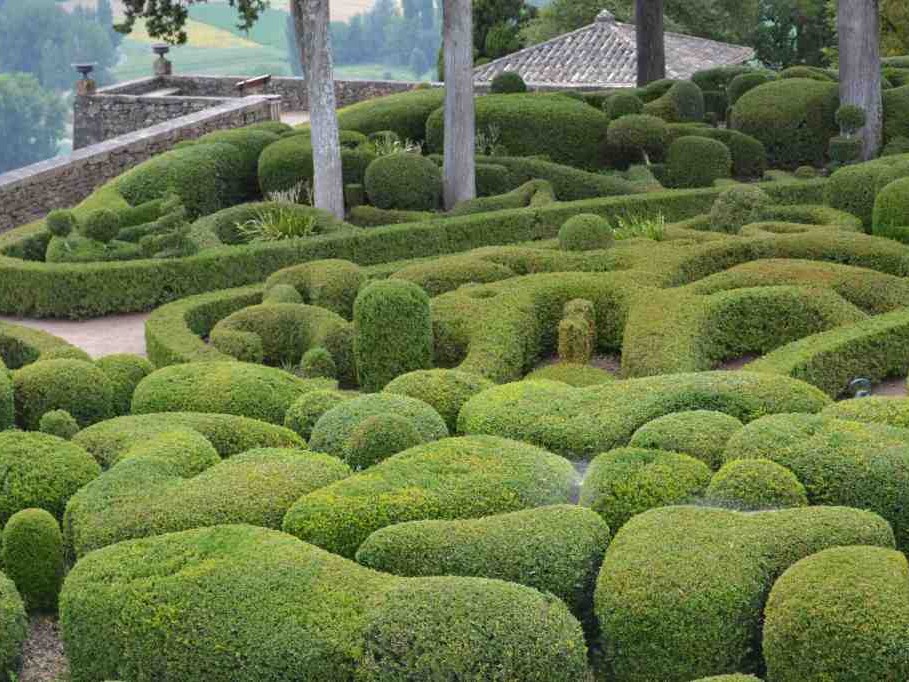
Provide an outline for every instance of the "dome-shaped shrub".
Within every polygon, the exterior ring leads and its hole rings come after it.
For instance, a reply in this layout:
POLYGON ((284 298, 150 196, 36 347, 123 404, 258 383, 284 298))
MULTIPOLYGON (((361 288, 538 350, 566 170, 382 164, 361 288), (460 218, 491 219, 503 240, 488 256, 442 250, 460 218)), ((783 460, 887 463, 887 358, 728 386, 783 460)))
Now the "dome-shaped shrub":
POLYGON ((45 224, 51 235, 59 237, 65 237, 72 233, 77 226, 77 222, 72 211, 59 209, 51 212, 45 217, 45 224))
POLYGON ((68 411, 82 427, 110 418, 113 414, 113 392, 110 382, 104 372, 91 363, 81 360, 58 359, 36 362, 13 372, 17 424, 23 429, 34 430, 39 429, 40 419, 46 412, 61 409, 68 411))
POLYGON ((334 379, 337 375, 337 366, 332 356, 328 350, 323 347, 315 347, 306 351, 303 355, 300 362, 299 371, 300 376, 307 379, 322 378, 334 379))
POLYGON ((850 104, 846 104, 839 107, 835 113, 835 120, 844 134, 848 135, 852 135, 865 126, 867 115, 862 107, 850 104))
POLYGON ((87 238, 100 242, 105 243, 109 242, 115 238, 119 232, 121 227, 119 216, 113 211, 106 209, 100 209, 90 213, 84 217, 78 227, 80 233, 87 238))
POLYGON ((553 364, 547 365, 536 370, 525 376, 525 381, 555 381, 575 387, 584 387, 609 383, 615 380, 614 376, 607 371, 596 367, 585 365, 560 362, 553 364))
POLYGON ((10 518, 2 531, 2 563, 6 575, 14 581, 27 609, 32 610, 55 611, 64 573, 64 558, 63 537, 57 520, 47 510, 31 508, 19 511, 10 518))
POLYGON ((873 234, 891 237, 904 241, 909 241, 909 178, 902 178, 887 185, 879 192, 875 200, 873 218, 873 234))
POLYGON ((728 178, 732 176, 732 158, 728 147, 720 141, 697 136, 686 136, 678 139, 671 145, 667 154, 667 172, 673 186, 682 188, 711 187, 717 179, 728 178))
POLYGON ((735 460, 723 466, 713 477, 706 491, 705 499, 712 504, 747 510, 757 510, 804 506, 808 504, 806 490, 790 469, 769 460, 754 459, 752 460, 735 460))
POLYGON ((65 440, 71 440, 80 430, 79 425, 69 412, 65 410, 53 410, 43 414, 39 422, 39 431, 43 433, 61 438, 65 440))
POLYGON ((112 389, 114 414, 118 416, 130 414, 132 397, 136 387, 143 378, 154 371, 154 366, 146 359, 138 355, 126 354, 114 354, 98 359, 95 364, 107 377, 111 384, 112 389))
POLYGON ((614 238, 613 231, 607 220, 595 214, 581 214, 569 218, 561 227, 558 234, 559 246, 563 251, 581 251, 605 249, 612 245, 614 238))
POLYGON ((492 79, 490 89, 491 94, 503 94, 522 93, 527 92, 527 86, 520 74, 506 71, 499 74, 492 79))
POLYGON ((394 415, 403 418, 412 424, 422 443, 445 438, 449 433, 443 418, 429 405, 419 400, 405 396, 388 393, 379 393, 359 397, 339 403, 320 417, 313 428, 310 440, 310 449, 344 458, 346 444, 358 427, 369 418, 377 416, 394 415))
POLYGON ((22 646, 27 637, 28 631, 28 621, 22 599, 12 581, 0 571, 0 670, 7 671, 17 670, 21 660, 22 646))
POLYGON ((397 153, 375 159, 366 170, 364 185, 370 201, 374 206, 384 209, 412 210, 423 211, 439 208, 442 192, 442 174, 438 165, 428 158, 412 153, 397 153))
POLYGON ((611 96, 606 102, 606 111, 611 121, 615 121, 623 116, 641 114, 644 108, 644 103, 638 96, 633 93, 628 93, 620 92, 611 96))
POLYGON ((391 279, 372 283, 361 291, 354 304, 354 350, 357 374, 360 385, 365 391, 378 391, 399 375, 431 367, 433 358, 433 333, 429 297, 419 286, 407 281, 391 279))
POLYGON ((653 508, 689 502, 698 497, 703 493, 710 481, 711 471, 704 463, 690 456, 675 453, 635 448, 623 448, 599 455, 592 462, 583 481, 579 503, 599 513, 614 532, 621 528, 631 517, 653 508))
POLYGON ((677 81, 661 97, 646 104, 644 110, 646 114, 656 116, 668 122, 681 123, 688 122, 699 123, 704 121, 705 115, 705 103, 703 91, 694 83, 690 81, 677 81))
POLYGON ((728 414, 706 410, 694 410, 672 413, 653 420, 642 426, 634 433, 629 444, 633 447, 660 450, 690 455, 706 463, 711 469, 716 470, 724 463, 723 453, 727 443, 733 435, 743 428, 742 422, 728 414))
POLYGON ((407 418, 394 414, 382 414, 365 418, 351 433, 343 445, 343 458, 354 470, 365 469, 395 454, 420 444, 423 440, 412 422, 407 418))
POLYGON ((324 414, 341 403, 352 399, 352 396, 336 390, 324 389, 305 393, 296 400, 288 409, 285 415, 284 426, 298 434, 304 439, 308 440, 316 423, 324 414))
POLYGON ((773 203, 769 195, 756 185, 736 185, 723 190, 714 203, 710 213, 710 226, 713 231, 737 234, 745 225, 762 220, 761 211, 773 203))
POLYGON ((777 78, 771 71, 752 71, 752 72, 741 74, 735 77, 730 83, 727 90, 728 102, 730 106, 734 106, 742 96, 751 90, 777 78))
POLYGON ((288 284, 277 284, 268 288, 263 296, 263 303, 284 303, 299 304, 303 303, 303 298, 299 292, 292 286, 288 284))
POLYGON ((451 434, 456 432, 458 415, 462 406, 473 396, 495 384, 484 377, 456 370, 442 369, 421 370, 402 375, 393 380, 384 388, 382 392, 407 396, 423 401, 432 407, 444 418, 451 434))
POLYGON ((669 131, 665 121, 655 116, 644 114, 631 114, 612 121, 609 125, 607 135, 609 146, 624 154, 634 156, 638 158, 661 157, 665 152, 669 137, 669 131))

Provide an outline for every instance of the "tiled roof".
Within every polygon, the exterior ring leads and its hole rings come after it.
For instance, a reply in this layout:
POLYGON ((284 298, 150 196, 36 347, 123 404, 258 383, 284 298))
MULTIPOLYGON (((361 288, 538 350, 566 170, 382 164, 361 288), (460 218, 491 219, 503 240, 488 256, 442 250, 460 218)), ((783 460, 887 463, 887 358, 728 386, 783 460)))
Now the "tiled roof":
MULTIPOLYGON (((510 71, 519 73, 528 84, 611 88, 636 86, 636 41, 635 26, 618 22, 608 11, 603 11, 593 24, 543 43, 522 50, 479 67, 475 71, 477 83, 490 82, 499 73, 510 71)), ((752 48, 709 40, 692 36, 667 32, 665 38, 667 78, 688 79, 697 71, 718 66, 741 64, 753 58, 755 53, 752 48)))

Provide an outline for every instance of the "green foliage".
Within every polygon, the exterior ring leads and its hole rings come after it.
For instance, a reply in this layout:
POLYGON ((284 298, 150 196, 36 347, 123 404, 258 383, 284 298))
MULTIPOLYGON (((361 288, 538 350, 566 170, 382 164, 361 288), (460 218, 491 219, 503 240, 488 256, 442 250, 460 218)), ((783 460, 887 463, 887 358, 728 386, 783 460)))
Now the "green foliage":
POLYGON ((391 278, 409 281, 422 288, 431 298, 471 283, 483 284, 512 278, 516 273, 506 266, 486 260, 467 256, 449 256, 422 263, 418 263, 402 268, 393 274, 391 278))
POLYGON ((558 327, 558 354, 560 361, 570 364, 585 365, 591 360, 596 348, 596 326, 595 309, 592 302, 581 299, 576 299, 565 304, 563 315, 558 327))
POLYGON ((492 437, 449 438, 407 450, 367 470, 302 497, 287 513, 284 520, 284 531, 331 552, 350 558, 372 532, 396 523, 419 520, 472 518, 538 506, 569 502, 575 469, 567 461, 530 445, 492 437))
POLYGON ((713 231, 737 234, 744 226, 761 220, 763 212, 772 202, 769 196, 759 187, 752 185, 736 185, 723 190, 710 211, 710 226, 713 231))
POLYGON ((358 131, 367 135, 383 131, 392 131, 402 140, 423 141, 426 136, 426 122, 428 117, 443 104, 445 93, 440 87, 407 92, 364 101, 342 109, 338 113, 339 124, 342 129, 358 131))
POLYGON ((735 460, 724 465, 712 478, 705 494, 707 503, 750 511, 781 508, 807 506, 808 502, 804 487, 790 470, 770 460, 754 459, 750 460, 735 460))
POLYGON ((838 169, 829 179, 826 190, 827 203, 836 209, 843 210, 858 216, 869 232, 873 223, 873 210, 877 192, 890 182, 905 176, 909 175, 909 155, 876 160, 838 169))
MULTIPOLYGON (((0 174, 54 156, 57 152, 59 141, 64 137, 66 108, 63 99, 52 91, 43 89, 37 79, 25 73, 0 73, 0 124, 4 131, 9 131, 0 150, 0 174)), ((9 40, 12 36, 4 30, 4 35, 9 40)), ((0 31, 4 27, 0 17, 0 31)))
POLYGON ((637 155, 646 159, 651 156, 660 157, 664 154, 668 143, 668 129, 664 120, 650 114, 629 114, 613 120, 609 123, 607 136, 610 147, 614 148, 625 154, 637 155))
POLYGON ((47 229, 51 235, 59 237, 66 237, 76 228, 77 224, 75 217, 71 211, 58 209, 50 212, 45 219, 47 229))
POLYGON ((263 297, 263 303, 267 304, 272 303, 286 303, 299 304, 303 303, 303 298, 299 292, 290 284, 275 284, 267 289, 263 297))
POLYGON ((71 414, 65 410, 54 410, 44 413, 39 422, 39 431, 43 433, 67 440, 71 439, 81 430, 79 425, 71 414))
POLYGON ((702 462, 690 456, 669 452, 636 448, 622 448, 598 455, 591 463, 582 485, 579 504, 592 509, 601 515, 610 528, 619 529, 634 516, 653 508, 688 503, 701 496, 712 479, 710 469, 702 462))
POLYGON ((884 186, 876 196, 874 207, 872 230, 873 234, 892 238, 904 242, 909 241, 909 187, 909 178, 902 178, 884 186))
POLYGON ((615 379, 608 371, 585 365, 581 365, 562 362, 558 362, 535 370, 524 378, 528 381, 551 381, 563 383, 573 387, 582 387, 593 386, 608 383, 615 379))
MULTIPOLYGON (((497 156, 488 158, 509 170, 514 182, 524 186, 533 180, 545 180, 550 183, 555 193, 555 197, 562 201, 570 201, 632 194, 638 191, 630 182, 614 175, 606 175, 598 173, 592 173, 568 166, 532 158, 507 157, 497 156)), ((540 190, 539 183, 535 187, 540 190)))
POLYGON ((386 385, 382 392, 405 396, 419 400, 431 406, 445 421, 450 433, 456 433, 458 416, 461 408, 471 397, 493 386, 492 382, 482 377, 455 370, 437 369, 433 370, 420 370, 401 375, 386 385))
POLYGON ((706 410, 694 410, 671 413, 644 424, 633 435, 629 443, 630 447, 681 453, 697 458, 714 470, 719 469, 724 460, 723 453, 730 438, 742 428, 742 422, 735 417, 725 413, 706 410))
POLYGON ((64 575, 64 556, 63 539, 57 519, 46 510, 30 508, 17 512, 7 522, 2 531, 2 561, 5 573, 15 583, 28 611, 55 611, 64 575))
POLYGON ((37 362, 14 371, 13 376, 16 410, 16 422, 22 429, 37 430, 42 416, 47 412, 60 409, 68 411, 82 427, 110 418, 113 414, 113 392, 112 385, 103 371, 83 360, 55 359, 37 362))
POLYGON ((732 157, 728 147, 720 141, 696 136, 684 136, 672 143, 667 153, 667 171, 674 187, 711 187, 717 179, 732 177, 732 157))
POLYGON ((440 168, 431 160, 417 154, 399 153, 378 158, 370 164, 366 170, 364 182, 367 194, 372 204, 381 209, 428 211, 437 209, 440 204, 442 192, 442 177, 440 168))
POLYGON ((320 418, 330 410, 346 400, 351 400, 353 396, 331 389, 321 389, 304 393, 286 410, 284 426, 296 433, 305 440, 309 440, 313 429, 320 418))
POLYGON ((343 445, 343 458, 355 471, 364 469, 379 463, 397 453, 405 451, 422 443, 423 439, 412 422, 406 417, 390 413, 366 417, 354 428, 343 445))
POLYGON ((859 160, 862 148, 862 143, 861 138, 857 137, 834 136, 830 139, 828 149, 828 154, 832 161, 844 165, 853 163, 859 160))
POLYGON ((519 73, 505 71, 492 78, 490 92, 493 94, 508 94, 523 93, 527 92, 527 87, 519 73))
POLYGON ((254 198, 259 194, 258 171, 259 159, 264 149, 280 139, 280 135, 260 128, 248 127, 230 130, 219 130, 205 135, 198 139, 198 144, 224 143, 233 146, 240 152, 241 158, 241 174, 238 179, 241 193, 247 198, 254 198))
POLYGON ((580 214, 571 218, 563 224, 559 231, 559 245, 562 250, 569 251, 588 251, 608 248, 614 240, 611 226, 606 220, 596 214, 580 214))
POLYGON ((22 646, 28 635, 28 621, 22 599, 12 581, 0 571, 0 672, 0 679, 16 681, 11 679, 7 672, 17 669, 21 658, 22 646))
POLYGON ((850 105, 846 104, 839 107, 835 113, 835 121, 844 135, 851 136, 866 125, 866 114, 863 108, 855 105, 850 105))
POLYGON ((121 227, 119 217, 114 211, 104 209, 100 209, 87 215, 78 226, 78 230, 84 237, 98 242, 105 243, 112 241, 118 234, 121 227))
POLYGON ((194 223, 194 228, 213 232, 222 243, 230 245, 242 244, 249 240, 240 227, 252 221, 275 222, 282 215, 284 222, 292 226, 296 224, 311 226, 310 232, 314 234, 328 234, 339 230, 344 227, 343 223, 326 211, 303 205, 269 201, 245 203, 225 209, 204 217, 194 223))
POLYGON ((611 122, 624 116, 631 115, 639 115, 643 113, 644 109, 644 103, 638 96, 632 93, 618 92, 610 97, 606 103, 606 111, 611 122))
POLYGON ((727 146, 732 156, 734 177, 742 178, 761 178, 767 167, 767 153, 763 143, 751 136, 726 128, 714 128, 689 124, 671 124, 669 128, 669 136, 670 142, 683 136, 694 136, 710 138, 721 142, 727 146))
POLYGON ((360 292, 354 304, 354 349, 358 379, 361 387, 367 391, 378 391, 398 376, 412 371, 431 368, 433 359, 433 333, 429 299, 426 293, 415 284, 400 279, 373 282, 360 292))
POLYGON ((353 314, 353 305, 360 288, 366 283, 366 275, 358 265, 344 260, 330 259, 313 261, 278 271, 269 277, 266 282, 266 289, 270 290, 277 285, 285 284, 293 286, 303 298, 303 302, 330 310, 347 319, 351 319, 353 314))
POLYGON ((306 379, 325 378, 333 379, 337 378, 337 366, 330 352, 326 349, 322 347, 315 347, 306 351, 301 358, 299 368, 299 375, 306 379))
POLYGON ((676 81, 662 96, 645 104, 644 113, 661 118, 665 121, 673 123, 696 122, 704 122, 705 112, 704 92, 696 84, 690 81, 676 81))
MULTIPOLYGON (((304 185, 312 185, 314 178, 313 152, 311 139, 306 135, 298 134, 283 138, 267 147, 258 158, 258 184, 265 196, 294 190, 304 185)), ((341 151, 343 180, 345 184, 358 184, 363 182, 365 170, 376 157, 372 150, 366 144, 355 148, 343 147, 341 151)), ((363 136, 359 135, 359 139, 365 142, 363 136)))
POLYGON ((130 412, 133 393, 141 380, 154 371, 154 366, 146 359, 138 355, 126 354, 113 354, 101 358, 94 363, 107 377, 112 387, 113 411, 114 416, 128 415, 130 412))
POLYGON ((728 100, 730 106, 734 106, 742 96, 751 90, 773 80, 776 80, 776 76, 772 72, 766 71, 750 71, 738 75, 731 81, 728 87, 728 100))

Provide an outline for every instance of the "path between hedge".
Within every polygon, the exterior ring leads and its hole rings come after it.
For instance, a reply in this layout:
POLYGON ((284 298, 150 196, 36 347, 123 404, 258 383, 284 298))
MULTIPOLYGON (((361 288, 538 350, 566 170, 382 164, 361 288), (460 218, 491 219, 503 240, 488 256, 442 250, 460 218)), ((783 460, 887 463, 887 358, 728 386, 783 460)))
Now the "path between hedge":
POLYGON ((96 358, 118 353, 130 353, 146 356, 146 348, 144 332, 148 313, 116 315, 80 321, 47 319, 46 320, 22 319, 0 316, 0 321, 16 324, 41 330, 57 336, 87 352, 91 357, 96 358))

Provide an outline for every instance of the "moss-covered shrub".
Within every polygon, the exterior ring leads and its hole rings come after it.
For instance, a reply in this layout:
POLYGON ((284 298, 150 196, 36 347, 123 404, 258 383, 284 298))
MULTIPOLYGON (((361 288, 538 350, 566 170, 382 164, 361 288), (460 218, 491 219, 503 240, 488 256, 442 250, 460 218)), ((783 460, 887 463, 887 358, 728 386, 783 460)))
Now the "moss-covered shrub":
POLYGON ((646 114, 656 116, 668 122, 703 122, 705 117, 705 107, 704 94, 700 87, 690 81, 677 81, 661 97, 647 103, 643 109, 646 114))
POLYGON ((298 371, 299 375, 306 379, 316 379, 318 378, 337 379, 337 366, 330 352, 326 349, 322 347, 315 347, 306 351, 301 358, 298 371))
POLYGON ((371 203, 378 208, 387 209, 422 211, 436 210, 440 205, 442 190, 442 177, 440 168, 429 159, 417 154, 399 153, 381 157, 372 162, 367 169, 365 177, 365 187, 371 203))
POLYGON ((2 550, 0 554, 5 573, 15 584, 28 610, 55 611, 64 575, 64 555, 63 540, 58 521, 47 510, 31 508, 19 511, 8 520, 2 532, 2 550))
POLYGON ((75 216, 72 211, 67 210, 57 209, 49 213, 45 218, 45 222, 48 232, 52 235, 58 237, 65 237, 71 234, 77 228, 77 222, 75 216))
POLYGON ((702 462, 688 455, 636 448, 622 448, 598 455, 592 462, 585 476, 581 490, 580 505, 589 507, 601 515, 610 527, 617 530, 635 515, 656 507, 688 503, 700 497, 710 483, 711 475, 710 469, 702 462))
POLYGON ((624 116, 631 115, 642 114, 644 109, 644 103, 635 93, 630 93, 618 92, 609 98, 606 103, 606 111, 611 121, 614 121, 624 116))
POLYGON ((702 461, 714 470, 719 469, 724 460, 723 453, 728 440, 743 427, 742 422, 728 414, 707 410, 693 410, 673 413, 660 417, 641 426, 634 434, 628 444, 633 447, 681 453, 689 455, 702 461))
POLYGON ((321 416, 344 401, 352 399, 353 396, 331 389, 321 389, 305 393, 301 396, 286 410, 284 426, 296 433, 302 438, 306 440, 310 438, 313 429, 321 416))
POLYGON ((737 185, 725 189, 716 200, 710 212, 710 226, 713 231, 737 234, 745 225, 759 221, 762 217, 763 210, 773 203, 770 197, 759 187, 752 185, 737 185))
POLYGON ((879 547, 838 547, 823 551, 803 559, 788 569, 774 585, 767 602, 762 644, 769 681, 793 682, 809 679, 865 680, 909 677, 909 660, 903 647, 898 644, 909 624, 909 570, 905 556, 901 553, 879 547))
POLYGON ((902 178, 887 185, 880 190, 875 200, 874 207, 872 231, 876 235, 888 237, 904 242, 909 241, 909 178, 902 178))
POLYGON ((136 387, 142 379, 154 370, 153 365, 146 359, 138 355, 126 354, 114 354, 98 359, 95 364, 107 377, 111 385, 113 402, 113 413, 117 416, 130 414, 132 397, 136 387))
POLYGON ((60 409, 68 411, 82 427, 110 418, 113 410, 113 393, 110 381, 102 371, 90 363, 83 360, 60 359, 37 362, 14 371, 13 376, 17 424, 24 429, 37 430, 42 416, 47 412, 60 409))
POLYGON ((43 414, 39 422, 39 431, 43 433, 67 440, 71 439, 79 432, 80 428, 79 424, 71 414, 65 410, 53 410, 43 414))
POLYGON ((618 682, 653 680, 684 682, 707 675, 758 672, 762 666, 759 654, 764 599, 778 576, 796 561, 829 547, 860 544, 892 547, 893 539, 888 523, 873 513, 847 508, 811 507, 768 512, 746 513, 700 507, 669 507, 650 511, 633 518, 615 535, 606 554, 595 594, 595 608, 606 644, 607 675, 618 682))
POLYGON ((0 680, 6 681, 11 679, 9 673, 18 669, 23 645, 28 633, 28 621, 21 597, 12 581, 0 571, 0 672, 0 680))
POLYGON ((724 465, 713 477, 704 496, 708 503, 745 510, 757 510, 806 506, 808 502, 804 487, 790 470, 770 460, 756 459, 752 460, 736 460, 724 465))
POLYGON ((686 136, 678 139, 670 145, 667 155, 667 171, 673 186, 685 188, 698 187, 711 187, 717 179, 732 177, 732 158, 728 147, 720 141, 696 136, 686 136))
POLYGON ((499 74, 492 79, 490 90, 491 94, 506 94, 523 93, 527 92, 527 86, 520 74, 506 71, 499 74))
POLYGON ((426 137, 426 119, 444 103, 445 89, 434 88, 412 91, 364 101, 342 109, 338 113, 340 128, 347 130, 355 130, 368 135, 382 131, 392 131, 402 140, 422 141, 426 137))
POLYGON ((367 391, 378 391, 398 376, 413 371, 431 368, 433 359, 433 333, 429 298, 423 290, 413 283, 401 280, 376 281, 362 290, 357 297, 354 306, 354 349, 358 379, 361 387, 367 391))
POLYGON ((579 214, 566 221, 559 230, 559 247, 566 251, 583 251, 603 249, 608 248, 612 243, 614 238, 611 226, 604 218, 594 214, 579 214))
POLYGON ((426 263, 417 263, 404 267, 393 274, 392 278, 410 281, 424 289, 432 297, 451 291, 465 284, 472 283, 483 284, 510 278, 515 275, 514 271, 504 265, 487 260, 464 255, 438 258, 426 263))
POLYGON ((665 152, 668 144, 669 133, 665 121, 658 117, 646 114, 629 114, 610 122, 607 133, 609 146, 635 159, 661 158, 665 152))
POLYGON ((283 424, 287 408, 302 394, 313 389, 312 385, 281 370, 238 362, 210 362, 170 366, 153 372, 139 383, 134 393, 132 404, 132 412, 137 415, 165 412, 184 412, 218 413, 249 417, 275 424, 283 424))
POLYGON ((492 382, 482 377, 457 370, 437 369, 433 370, 421 370, 401 375, 386 385, 382 392, 405 396, 420 400, 432 407, 445 421, 450 433, 456 433, 458 416, 462 407, 471 397, 493 386, 492 382))
POLYGON ((266 282, 266 290, 283 283, 294 287, 303 297, 303 302, 328 309, 347 319, 352 319, 353 304, 360 289, 366 282, 366 275, 360 266, 345 260, 329 259, 313 261, 281 270, 270 276, 266 282))
POLYGON ((389 413, 367 417, 356 426, 343 444, 343 460, 355 470, 361 470, 374 465, 396 454, 421 444, 424 440, 411 420, 403 416, 389 413))
POLYGON ((528 381, 555 381, 574 387, 588 387, 608 383, 614 381, 614 376, 607 371, 595 367, 559 362, 536 369, 524 378, 528 381))
POLYGON ((566 460, 529 445, 490 437, 448 439, 410 449, 350 478, 304 496, 288 512, 284 521, 284 530, 306 541, 343 556, 352 557, 365 539, 374 531, 396 523, 419 520, 473 518, 527 508, 568 502, 573 484, 574 469, 566 460))
POLYGON ((594 304, 590 301, 582 299, 576 299, 566 303, 563 309, 563 317, 559 323, 558 330, 558 354, 560 361, 570 364, 585 365, 590 361, 596 349, 596 313, 594 304))
POLYGON ((0 499, 0 527, 17 511, 33 507, 47 510, 59 519, 69 498, 80 488, 96 477, 101 472, 98 464, 82 447, 53 436, 43 434, 8 431, 0 433, 0 466, 5 473, 4 489, 0 499))

